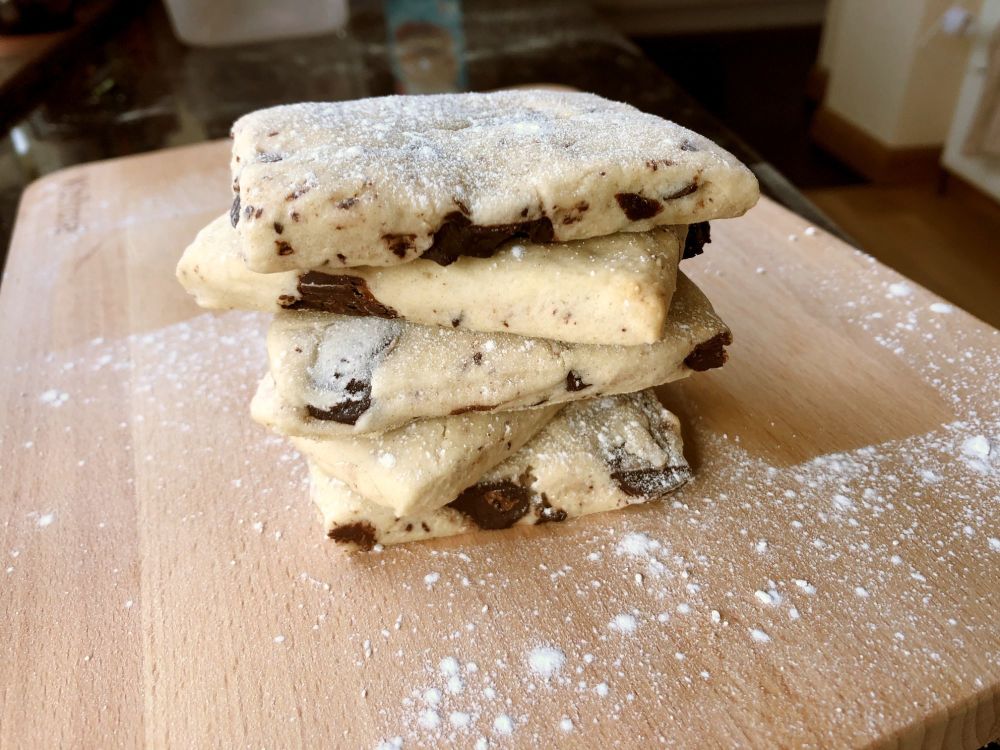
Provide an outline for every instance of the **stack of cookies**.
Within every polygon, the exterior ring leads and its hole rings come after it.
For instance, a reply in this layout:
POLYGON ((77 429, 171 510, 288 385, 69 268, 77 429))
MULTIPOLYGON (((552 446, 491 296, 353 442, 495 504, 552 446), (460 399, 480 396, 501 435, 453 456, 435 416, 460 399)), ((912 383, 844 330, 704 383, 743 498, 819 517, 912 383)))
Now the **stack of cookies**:
POLYGON ((379 98, 342 103, 286 105, 246 115, 233 126, 233 210, 201 231, 178 265, 178 278, 204 308, 275 311, 267 342, 269 369, 250 406, 254 419, 289 437, 309 461, 312 493, 331 539, 362 547, 554 521, 657 499, 689 480, 677 419, 659 405, 652 387, 724 364, 731 334, 700 290, 677 269, 680 259, 698 254, 709 237, 708 220, 741 215, 758 199, 756 179, 737 159, 699 135, 626 105, 579 93, 520 91, 499 93, 379 98))

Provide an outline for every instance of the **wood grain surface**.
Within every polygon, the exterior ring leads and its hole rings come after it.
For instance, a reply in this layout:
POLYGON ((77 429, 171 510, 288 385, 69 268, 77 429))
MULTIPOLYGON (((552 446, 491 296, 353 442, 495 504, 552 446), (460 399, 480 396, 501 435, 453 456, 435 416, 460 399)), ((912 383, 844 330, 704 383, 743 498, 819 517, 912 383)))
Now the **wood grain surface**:
POLYGON ((248 419, 247 401, 264 366, 265 316, 238 312, 215 315, 197 309, 174 280, 173 266, 194 232, 228 206, 227 142, 75 167, 37 182, 24 195, 0 297, 0 401, 5 419, 0 441, 0 613, 0 747, 488 747, 977 747, 1000 734, 1000 444, 999 333, 766 200, 742 219, 713 224, 714 242, 683 268, 707 292, 736 334, 728 366, 661 389, 664 401, 680 415, 697 479, 665 503, 582 520, 349 555, 325 539, 306 494, 302 458, 248 419))

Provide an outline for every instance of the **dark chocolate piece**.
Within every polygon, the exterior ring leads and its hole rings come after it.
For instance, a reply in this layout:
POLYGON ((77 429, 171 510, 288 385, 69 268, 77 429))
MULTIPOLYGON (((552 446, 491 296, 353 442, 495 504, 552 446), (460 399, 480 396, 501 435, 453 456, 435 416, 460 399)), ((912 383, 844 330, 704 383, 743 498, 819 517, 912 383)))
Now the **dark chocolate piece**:
POLYGON ((694 181, 672 193, 663 197, 664 200, 673 200, 681 198, 691 194, 698 190, 698 186, 697 181, 694 181))
POLYGON ((348 382, 345 390, 351 394, 360 394, 359 398, 340 402, 327 409, 321 409, 312 405, 306 405, 308 414, 311 418, 323 421, 331 421, 343 424, 354 425, 359 417, 371 407, 371 383, 353 379, 348 382))
POLYGON ((567 373, 566 380, 566 390, 570 392, 574 392, 582 390, 591 386, 593 384, 585 383, 583 380, 575 371, 571 370, 567 373))
POLYGON ((654 499, 679 487, 690 479, 691 473, 689 468, 685 466, 665 466, 660 468, 647 468, 615 471, 611 472, 611 478, 626 495, 645 498, 654 499))
POLYGON ((487 226, 474 225, 463 213, 457 211, 447 214, 435 233, 432 246, 419 257, 447 266, 462 256, 469 256, 483 258, 491 257, 504 242, 515 237, 526 237, 530 242, 541 243, 551 242, 554 235, 551 220, 547 217, 515 223, 487 226))
POLYGON ((511 481, 503 481, 477 484, 464 490, 449 506, 469 516, 481 529, 500 529, 509 528, 528 512, 530 505, 531 491, 511 481))
POLYGON ((359 417, 371 407, 371 375, 379 360, 380 356, 394 345, 399 334, 398 324, 383 321, 379 327, 380 331, 372 335, 364 344, 365 350, 356 352, 354 358, 341 358, 337 369, 323 377, 323 380, 316 380, 317 374, 313 374, 313 383, 321 389, 345 395, 342 400, 325 409, 310 404, 306 405, 308 413, 314 419, 354 425, 359 417))
POLYGON ((364 278, 347 275, 333 275, 314 271, 310 271, 300 276, 297 286, 300 298, 282 306, 287 309, 300 310, 311 310, 355 316, 372 316, 390 319, 400 317, 394 309, 382 303, 373 295, 364 278))
POLYGON ((235 228, 238 224, 240 216, 241 202, 241 198, 239 193, 237 193, 234 198, 230 211, 230 218, 232 226, 235 228))
POLYGON ((704 245, 711 242, 710 224, 706 221, 689 225, 683 250, 682 259, 694 257, 702 253, 704 245))
POLYGON ((409 234, 398 235, 394 234, 385 234, 382 238, 387 244, 390 250, 399 258, 405 258, 408 251, 414 247, 415 241, 415 235, 409 234))
POLYGON ((661 212, 663 208, 662 204, 658 200, 644 197, 635 193, 617 193, 615 197, 620 207, 630 221, 637 221, 651 218, 661 212))
POLYGON ((297 199, 306 193, 311 189, 311 186, 305 185, 295 189, 285 197, 285 201, 292 201, 297 199))
POLYGON ((536 525, 551 522, 561 522, 566 520, 567 516, 566 511, 552 506, 543 492, 539 501, 534 507, 534 512, 537 518, 536 525))
POLYGON ((277 254, 280 256, 286 256, 294 253, 294 249, 287 241, 281 240, 275 240, 275 244, 277 249, 277 254))
POLYGON ((358 198, 353 196, 341 200, 337 202, 337 208, 344 210, 350 209, 351 208, 358 203, 358 198))
POLYGON ((274 231, 279 235, 283 233, 284 227, 282 223, 275 221, 273 224, 274 231))
POLYGON ((646 166, 652 171, 657 171, 660 166, 668 167, 673 165, 673 161, 669 159, 661 159, 657 160, 646 160, 646 166))
POLYGON ((365 550, 369 550, 374 546, 376 538, 374 526, 367 522, 356 522, 348 525, 335 527, 328 532, 328 537, 333 540, 340 543, 352 543, 365 550))
POLYGON ((685 359, 683 364, 695 371, 703 371, 723 366, 729 357, 724 347, 732 344, 732 333, 727 330, 696 346, 692 352, 685 359))

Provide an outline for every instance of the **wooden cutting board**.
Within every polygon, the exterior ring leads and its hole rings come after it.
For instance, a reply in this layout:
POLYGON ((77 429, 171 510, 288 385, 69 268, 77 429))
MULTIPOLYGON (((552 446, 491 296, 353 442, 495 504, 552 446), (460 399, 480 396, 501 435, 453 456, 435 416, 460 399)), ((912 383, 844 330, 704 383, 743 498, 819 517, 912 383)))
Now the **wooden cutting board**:
POLYGON ((0 441, 2 590, 0 747, 378 747, 434 747, 873 746, 975 748, 1000 735, 1000 374, 997 332, 765 199, 746 218, 713 224, 714 243, 683 267, 707 292, 736 334, 728 366, 662 389, 663 399, 681 416, 696 480, 665 503, 570 522, 350 555, 325 539, 306 494, 302 461, 287 444, 250 422, 246 403, 264 366, 264 316, 247 313, 210 314, 197 309, 174 280, 172 267, 197 229, 228 207, 227 142, 70 168, 41 180, 25 192, 0 296, 0 399, 5 421, 0 441))

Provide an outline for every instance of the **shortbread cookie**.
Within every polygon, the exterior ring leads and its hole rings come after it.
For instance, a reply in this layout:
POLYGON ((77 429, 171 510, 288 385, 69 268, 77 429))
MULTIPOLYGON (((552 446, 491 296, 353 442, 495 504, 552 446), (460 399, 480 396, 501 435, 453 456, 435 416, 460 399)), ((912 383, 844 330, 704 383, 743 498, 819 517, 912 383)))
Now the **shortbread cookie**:
POLYGON ((757 202, 758 188, 754 175, 732 155, 696 133, 630 106, 582 93, 529 90, 411 97, 397 96, 341 102, 284 105, 251 113, 236 121, 231 166, 235 196, 230 218, 239 233, 247 265, 258 272, 392 265, 423 257, 446 265, 462 255, 489 256, 506 240, 518 236, 544 244, 741 215, 757 202))
POLYGON ((683 456, 679 424, 675 416, 661 407, 651 391, 571 403, 522 449, 465 490, 446 506, 432 511, 396 516, 390 509, 367 501, 311 461, 311 495, 321 512, 328 537, 364 548, 464 533, 478 529, 496 529, 558 521, 658 499, 687 483, 692 474, 683 456))
POLYGON ((406 319, 411 322, 481 331, 500 331, 570 342, 633 345, 660 340, 675 285, 677 263, 687 227, 657 228, 648 232, 626 233, 548 246, 510 241, 490 259, 464 257, 446 268, 425 259, 390 267, 356 267, 332 274, 316 271, 289 271, 262 275, 249 270, 240 258, 238 239, 227 218, 222 216, 201 231, 178 263, 177 278, 204 308, 274 311, 289 309, 406 319))
MULTIPOLYGON (((398 516, 429 511, 447 504, 463 489, 518 450, 553 418, 561 407, 557 405, 535 409, 492 413, 470 413, 456 416, 414 421, 391 432, 320 439, 292 438, 293 444, 327 474, 338 479, 366 500, 389 509, 398 516)), ((275 413, 281 408, 275 397, 272 380, 267 377, 254 404, 254 418, 263 423, 273 422, 275 413)))
POLYGON ((273 426, 284 434, 312 437, 386 431, 416 419, 474 412, 508 411, 610 394, 633 392, 724 364, 731 335, 701 291, 680 273, 663 339, 655 344, 628 347, 573 344, 515 336, 433 328, 391 320, 312 313, 280 313, 267 334, 269 361, 280 404, 273 426))

